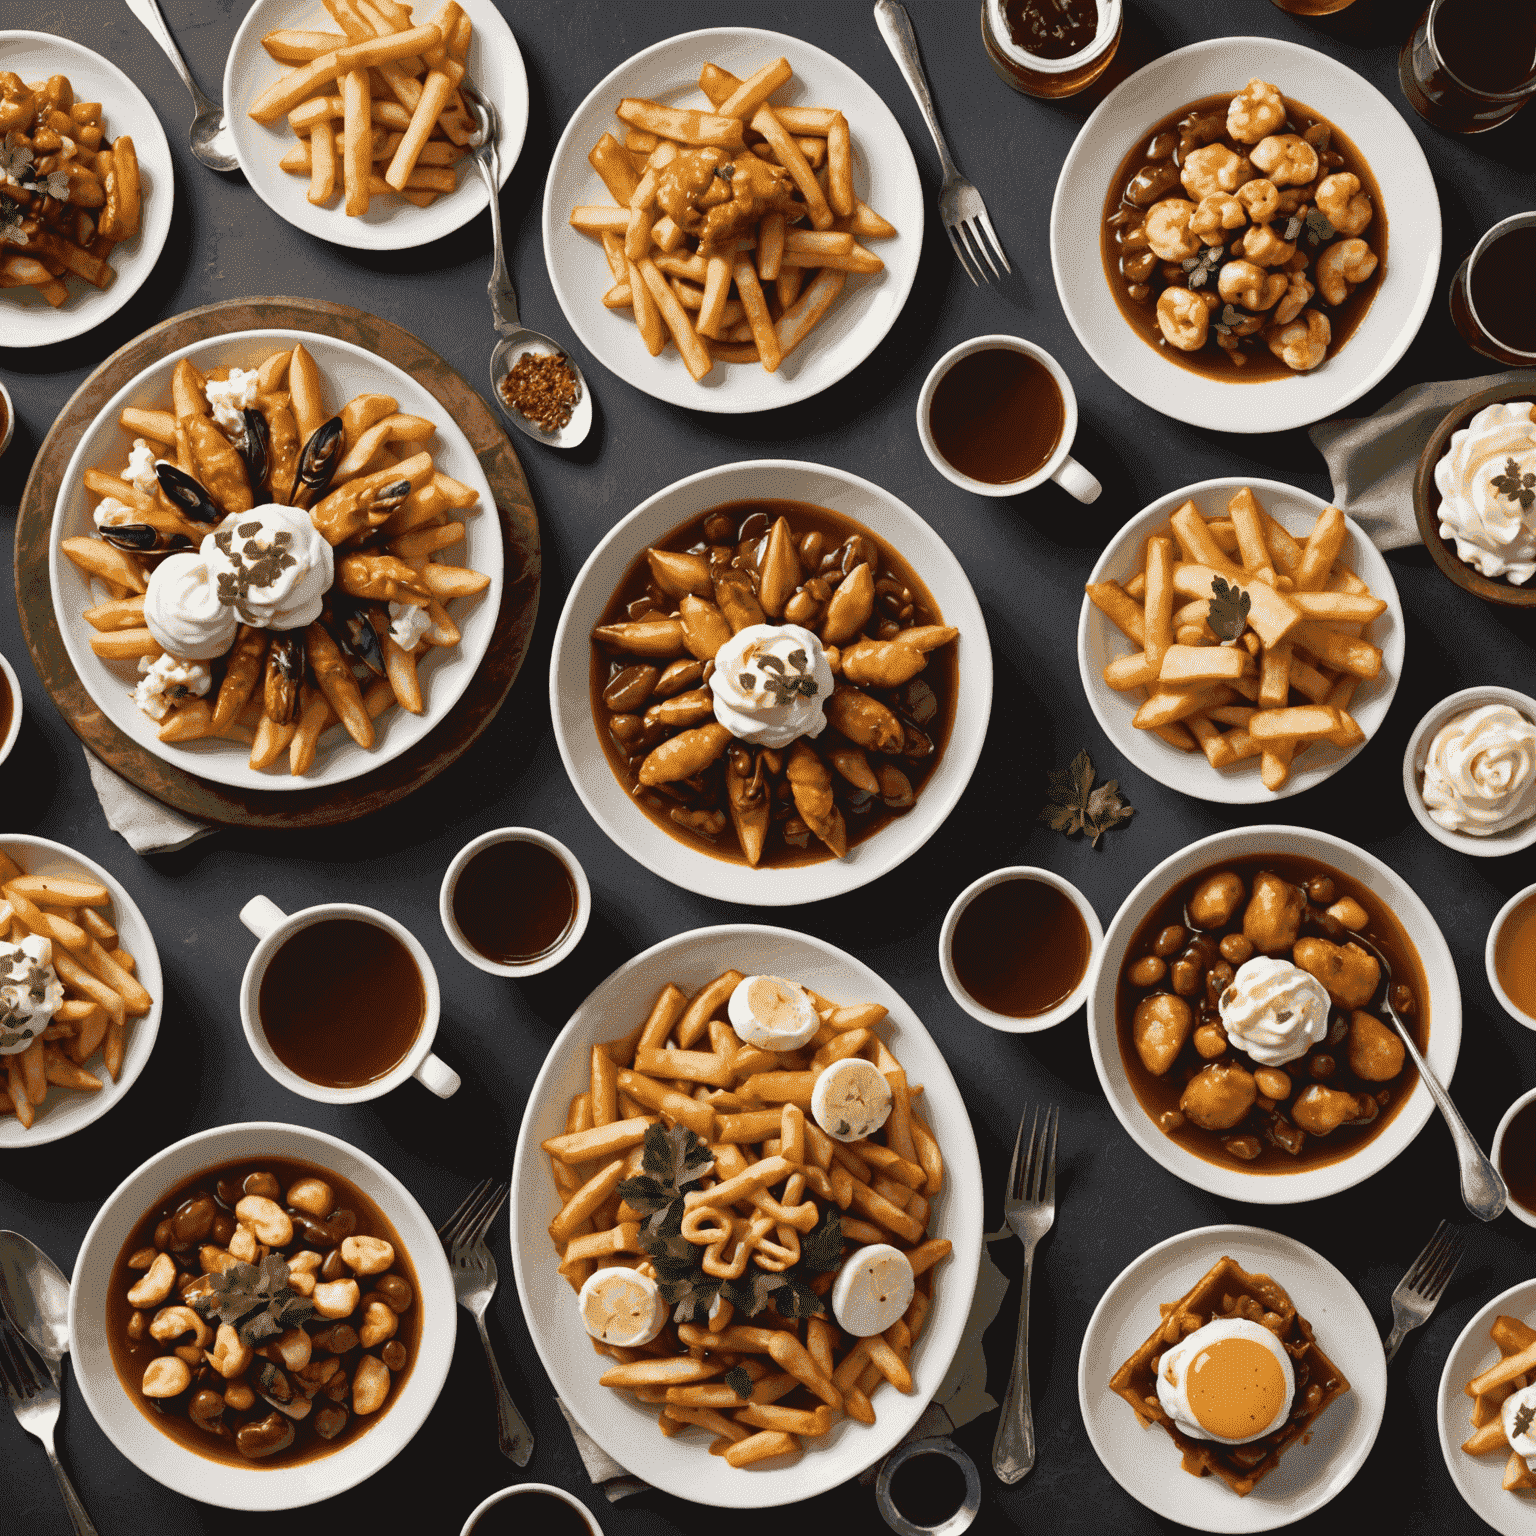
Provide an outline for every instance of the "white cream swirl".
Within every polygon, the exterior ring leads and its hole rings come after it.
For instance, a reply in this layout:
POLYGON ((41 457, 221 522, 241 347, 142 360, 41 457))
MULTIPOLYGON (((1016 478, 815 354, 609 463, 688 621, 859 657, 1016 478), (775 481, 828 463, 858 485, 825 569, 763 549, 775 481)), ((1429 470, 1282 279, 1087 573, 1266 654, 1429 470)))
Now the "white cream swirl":
POLYGON ((1258 955, 1243 964, 1219 999, 1221 1022, 1232 1044, 1264 1066, 1282 1066, 1302 1056, 1327 1035, 1330 1000, 1325 987, 1313 976, 1288 960, 1258 955))
POLYGON ((751 625, 737 633, 718 651, 710 680, 716 720, 741 741, 774 749, 783 749, 799 738, 818 736, 825 729, 825 702, 834 689, 833 677, 819 638, 798 625, 751 625))
POLYGON ((226 518, 202 543, 198 554, 205 562, 219 598, 240 621, 262 628, 281 630, 301 628, 317 620, 335 575, 331 544, 316 530, 306 511, 270 503, 226 518))
POLYGON ((1421 765, 1423 802, 1432 820, 1448 830, 1473 836, 1490 836, 1510 829, 1536 814, 1536 725, 1507 703, 1483 705, 1450 719, 1436 734, 1421 765))
POLYGON ((15 1054, 25 1049, 49 1024, 63 1001, 63 987, 52 965, 52 942, 46 938, 30 934, 18 941, 0 942, 0 1055, 15 1054))
POLYGON ((233 608, 222 603, 203 553, 189 551, 168 556, 156 567, 148 582, 144 605, 144 622, 156 642, 170 655, 185 660, 207 660, 224 654, 233 643, 239 622, 233 608))
POLYGON ((1525 486, 1523 477, 1536 474, 1536 425, 1530 400, 1495 403, 1475 415, 1467 427, 1452 434, 1449 451, 1437 462, 1433 476, 1441 497, 1439 536, 1454 541, 1458 558, 1488 578, 1505 577, 1514 585, 1524 584, 1536 571, 1536 499, 1523 505, 1519 490, 1536 489, 1536 480, 1525 486), (1507 478, 1512 460, 1515 480, 1521 483, 1513 495, 1507 478))

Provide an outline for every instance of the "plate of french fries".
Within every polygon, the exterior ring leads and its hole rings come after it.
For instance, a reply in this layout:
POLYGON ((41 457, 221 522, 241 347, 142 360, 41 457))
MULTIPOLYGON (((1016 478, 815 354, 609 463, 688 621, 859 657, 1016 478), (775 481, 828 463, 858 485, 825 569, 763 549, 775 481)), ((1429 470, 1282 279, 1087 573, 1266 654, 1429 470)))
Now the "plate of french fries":
POLYGON ((1231 478, 1208 481, 1167 494, 1126 523, 1101 556, 1088 583, 1078 630, 1079 665, 1085 692, 1100 724, 1123 754, 1156 780, 1198 799, 1227 804, 1261 803, 1312 788, 1342 768, 1372 737, 1388 713, 1402 670, 1406 631, 1400 601, 1388 565, 1358 525, 1314 495, 1279 482, 1231 478))
MULTIPOLYGON (((779 928, 726 924, 668 938, 618 969, 582 1003, 552 1047, 524 1109, 513 1176, 512 1256, 529 1329, 556 1392, 588 1434, 627 1468, 678 1497, 723 1508, 770 1507, 813 1497, 877 1463, 909 1432, 949 1369, 971 1307, 982 1234, 983 1198, 975 1141, 963 1101, 939 1048, 910 1007, 870 968, 825 941, 779 928), (576 1308, 581 1259, 562 1269, 562 1248, 600 1226, 604 1210, 571 1224, 571 1174, 599 1175, 607 1160, 565 1163, 542 1150, 553 1138, 569 1158, 569 1127, 589 1123, 596 1064, 597 1099, 660 1125, 698 1126, 697 1117, 714 1115, 705 1139, 733 1165, 765 1149, 749 1140, 755 1121, 784 1115, 777 1100, 769 1117, 741 1096, 786 1092, 808 1104, 804 1090, 783 1073, 727 1088, 648 1075, 678 1067, 725 1082, 718 1072, 699 1072, 711 1045, 729 1049, 736 1036, 720 1022, 733 973, 778 975, 812 992, 827 1037, 854 1022, 859 1042, 902 1086, 883 1132, 845 1158, 821 1158, 806 1109, 803 1181, 853 1225, 844 1236, 844 1256, 884 1221, 885 1240, 912 1252, 949 1248, 931 1267, 919 1256, 917 1333, 859 1342, 810 1317, 794 1328, 775 1321, 777 1302, 756 1318, 786 1335, 776 1343, 739 1315, 726 1342, 739 1347, 705 1373, 711 1380, 739 1364, 755 1382, 788 1374, 788 1379, 758 1393, 768 1406, 720 1431, 718 1409, 694 1410, 684 1389, 677 1420, 666 1420, 667 1388, 618 1389, 599 1380, 626 1361, 596 1352, 576 1308), (874 1369, 867 1394, 861 1386, 871 1359, 884 1360, 890 1374, 874 1369), (891 1144, 898 1141, 922 1167, 909 1170, 891 1144), (763 1428, 764 1418, 796 1423, 794 1430, 763 1428), (899 1190, 868 1163, 875 1158, 899 1185, 899 1190), (922 1222, 907 1214, 920 1198, 922 1222)), ((605 1261, 633 1265, 643 1256, 615 1250, 605 1261)))
POLYGON ((284 219, 328 241, 358 249, 405 249, 439 239, 462 227, 487 206, 484 182, 468 156, 476 126, 459 89, 470 85, 496 104, 501 120, 500 158, 503 184, 520 153, 529 114, 526 74, 517 42, 492 0, 266 0, 255 0, 236 34, 225 69, 224 100, 240 166, 256 193, 284 219))
POLYGON ((281 791, 341 783, 368 773, 418 743, 455 706, 489 646, 502 593, 503 539, 494 496, 469 442, 433 394, 405 371, 354 344, 305 331, 269 330, 219 335, 170 353, 119 391, 82 435, 62 479, 51 532, 50 574, 55 616, 72 663, 95 704, 128 738, 187 773, 235 787, 281 791), (319 621, 292 631, 241 624, 232 648, 207 663, 213 678, 200 696, 163 695, 171 708, 157 720, 135 703, 135 689, 161 652, 142 617, 147 576, 170 549, 197 550, 228 513, 251 509, 281 512, 300 504, 333 550, 334 577, 319 621), (251 489, 248 460, 200 407, 204 391, 231 370, 256 373, 257 404, 245 413, 266 419, 267 480, 251 489), (137 441, 163 462, 148 495, 123 478, 137 441), (394 639, 392 607, 419 606, 430 622, 407 649, 394 639), (132 527, 97 526, 98 511, 115 500, 132 527), (171 503, 166 483, 204 504, 171 503))
MULTIPOLYGON (((83 334, 122 308, 144 283, 163 249, 170 227, 174 190, 173 166, 168 144, 153 107, 134 83, 110 61, 67 38, 36 32, 0 31, 0 74, 17 75, 24 86, 39 86, 48 98, 47 113, 24 113, 33 122, 22 140, 0 125, 0 153, 23 181, 67 168, 59 159, 65 136, 75 145, 69 204, 22 243, 0 243, 0 343, 9 348, 35 347, 83 334), (31 141, 40 130, 45 137, 35 147, 31 141), (75 133, 62 132, 66 116, 75 133)), ((0 122, 10 122, 9 104, 0 101, 0 122)))
POLYGON ((21 1051, 0 1056, 0 1147, 33 1147, 68 1135, 99 1119, 129 1090, 153 1050, 162 1010, 164 986, 156 945, 145 917, 124 887, 105 869, 65 846, 34 836, 10 835, 0 839, 0 938, 15 945, 31 934, 47 939, 52 947, 52 967, 63 988, 63 1001, 44 1030, 21 1051))
POLYGON ((573 114, 556 149, 544 193, 543 230, 547 268, 566 317, 588 348, 616 375, 658 398, 698 410, 731 414, 768 409, 817 394, 857 367, 888 333, 909 294, 922 244, 924 199, 911 153, 898 123, 879 96, 847 65, 808 43, 779 33, 738 26, 686 33, 645 49, 608 75, 573 114))

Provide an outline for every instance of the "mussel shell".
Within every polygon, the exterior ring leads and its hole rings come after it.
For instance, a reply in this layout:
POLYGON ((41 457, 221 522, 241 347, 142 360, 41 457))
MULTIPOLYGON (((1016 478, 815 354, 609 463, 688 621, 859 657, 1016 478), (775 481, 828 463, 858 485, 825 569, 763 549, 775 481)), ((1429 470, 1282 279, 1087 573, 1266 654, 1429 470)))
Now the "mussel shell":
POLYGON ((269 664, 283 676, 296 680, 302 677, 305 664, 305 647, 302 631, 284 631, 274 635, 271 641, 269 653, 269 664))
POLYGON ((172 504, 194 522, 212 525, 222 521, 225 514, 214 502, 200 482, 177 466, 165 460, 158 460, 155 466, 156 477, 161 489, 172 504))
POLYGON ((294 505, 309 506, 323 495, 330 485, 344 452, 345 432, 342 419, 335 415, 315 430, 301 451, 294 489, 294 505))
POLYGON ((242 413, 245 426, 244 442, 239 449, 245 464, 250 485, 253 491, 260 491, 267 483, 270 465, 270 429, 265 416, 254 407, 246 407, 242 413))
POLYGON ((346 656, 361 662, 374 675, 384 676, 386 672, 384 659, 378 636, 364 611, 359 608, 337 614, 328 627, 346 656))
POLYGON ((110 525, 99 530, 102 540, 122 550, 138 553, 170 553, 188 550, 194 547, 193 542, 187 535, 173 532, 167 533, 148 524, 110 525))

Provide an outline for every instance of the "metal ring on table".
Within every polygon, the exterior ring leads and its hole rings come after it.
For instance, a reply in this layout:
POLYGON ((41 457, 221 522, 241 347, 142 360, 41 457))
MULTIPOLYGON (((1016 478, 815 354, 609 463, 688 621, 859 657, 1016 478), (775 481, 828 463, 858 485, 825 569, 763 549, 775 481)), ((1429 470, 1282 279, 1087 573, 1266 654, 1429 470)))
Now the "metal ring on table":
POLYGON ((981 1486, 976 1466, 970 1457, 948 1436, 940 1436, 913 1441, 900 1447, 886 1459, 877 1477, 875 1490, 878 1509, 888 1526, 900 1536, 957 1536, 969 1528, 979 1512, 981 1501, 981 1486), (965 1494, 956 1511, 939 1524, 928 1526, 914 1524, 898 1511, 890 1497, 890 1486, 895 1471, 913 1456, 936 1454, 947 1458, 959 1467, 965 1479, 965 1494))

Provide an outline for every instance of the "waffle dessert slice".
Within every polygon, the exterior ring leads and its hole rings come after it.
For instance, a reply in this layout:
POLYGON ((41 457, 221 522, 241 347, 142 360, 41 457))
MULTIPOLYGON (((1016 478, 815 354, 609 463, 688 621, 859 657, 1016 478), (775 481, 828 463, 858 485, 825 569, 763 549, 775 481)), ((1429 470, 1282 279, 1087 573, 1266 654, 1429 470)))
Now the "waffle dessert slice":
POLYGON ((1178 1302, 1161 1304, 1162 1322, 1141 1347, 1114 1373, 1109 1387, 1129 1404, 1144 1427, 1159 1422, 1181 1451, 1183 1469, 1195 1476, 1216 1475, 1241 1497, 1276 1467, 1288 1446, 1310 1433, 1325 1408, 1350 1389, 1346 1377, 1316 1343, 1310 1324, 1300 1316, 1284 1289, 1268 1275, 1246 1272, 1232 1257, 1224 1256, 1178 1302), (1231 1445, 1187 1436, 1159 1404, 1155 1379, 1164 1351, 1205 1324, 1224 1318, 1242 1318, 1271 1328, 1290 1357, 1296 1378, 1291 1414, 1280 1428, 1247 1444, 1231 1445))

